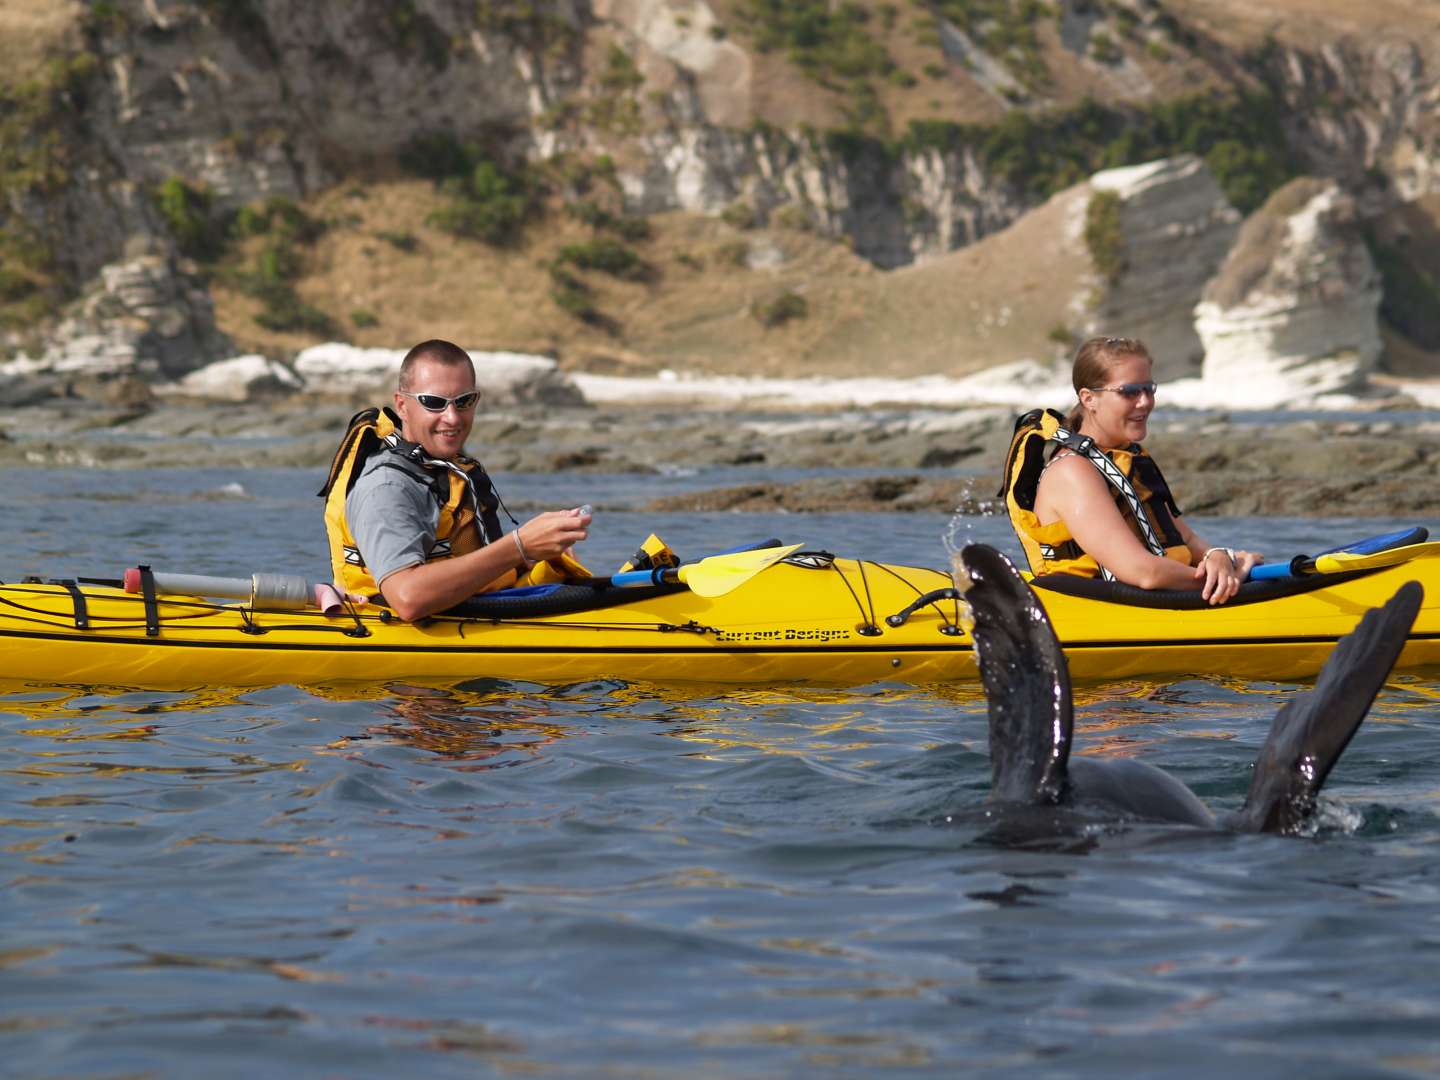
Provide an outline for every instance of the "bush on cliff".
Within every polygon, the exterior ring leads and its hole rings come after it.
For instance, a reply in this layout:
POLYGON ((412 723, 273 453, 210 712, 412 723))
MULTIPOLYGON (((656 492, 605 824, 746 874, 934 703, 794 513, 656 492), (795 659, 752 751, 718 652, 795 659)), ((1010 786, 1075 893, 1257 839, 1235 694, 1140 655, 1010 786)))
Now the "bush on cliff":
POLYGON ((429 215, 428 222, 445 232, 499 246, 518 244, 527 221, 538 211, 538 184, 519 170, 508 170, 476 143, 463 143, 450 132, 424 132, 409 141, 401 151, 400 162, 409 171, 436 182, 449 201, 429 215))

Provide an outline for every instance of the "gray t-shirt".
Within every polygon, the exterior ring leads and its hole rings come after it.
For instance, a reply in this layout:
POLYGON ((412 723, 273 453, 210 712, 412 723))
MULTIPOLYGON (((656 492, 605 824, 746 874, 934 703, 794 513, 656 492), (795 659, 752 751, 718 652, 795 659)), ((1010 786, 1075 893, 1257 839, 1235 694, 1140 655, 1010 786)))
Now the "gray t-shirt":
POLYGON ((366 566, 378 584, 394 572, 424 563, 435 544, 441 506, 425 480, 426 474, 418 465, 414 467, 415 480, 404 474, 412 472, 406 462, 401 466, 406 471, 385 465, 386 460, 395 461, 396 455, 377 453, 368 459, 346 500, 346 519, 366 566))

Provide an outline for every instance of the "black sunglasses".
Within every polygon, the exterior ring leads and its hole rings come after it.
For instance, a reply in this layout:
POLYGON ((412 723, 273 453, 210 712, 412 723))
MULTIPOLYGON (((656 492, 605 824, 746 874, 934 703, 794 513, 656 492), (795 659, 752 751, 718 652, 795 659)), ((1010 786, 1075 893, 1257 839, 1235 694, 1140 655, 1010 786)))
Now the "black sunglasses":
POLYGON ((443 412, 452 403, 460 413, 466 411, 477 405, 480 395, 478 391, 471 391, 452 397, 426 393, 415 393, 400 391, 400 393, 413 398, 427 411, 437 413, 443 412))
POLYGON ((1089 387, 1094 392, 1115 392, 1130 400, 1135 400, 1144 395, 1148 395, 1153 398, 1157 390, 1157 384, 1151 380, 1146 382, 1130 383, 1108 387, 1089 387))

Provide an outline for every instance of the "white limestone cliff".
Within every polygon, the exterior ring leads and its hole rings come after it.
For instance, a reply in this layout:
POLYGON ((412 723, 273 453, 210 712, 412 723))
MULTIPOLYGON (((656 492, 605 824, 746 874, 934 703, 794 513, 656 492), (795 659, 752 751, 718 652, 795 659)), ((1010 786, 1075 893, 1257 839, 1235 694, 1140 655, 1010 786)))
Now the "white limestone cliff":
POLYGON ((1247 221, 1233 250, 1195 309, 1195 327, 1205 345, 1203 384, 1217 388, 1228 387, 1237 405, 1249 408, 1284 405, 1326 394, 1351 393, 1363 388, 1382 349, 1377 316, 1381 283, 1360 231, 1355 204, 1334 182, 1302 177, 1281 188, 1247 221))

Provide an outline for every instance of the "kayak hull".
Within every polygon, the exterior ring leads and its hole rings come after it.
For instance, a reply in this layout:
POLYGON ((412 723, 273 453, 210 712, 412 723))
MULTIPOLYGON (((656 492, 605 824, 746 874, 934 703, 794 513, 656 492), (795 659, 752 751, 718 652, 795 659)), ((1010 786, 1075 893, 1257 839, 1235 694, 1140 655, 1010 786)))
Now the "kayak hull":
POLYGON ((1440 665, 1440 556, 1431 555, 1370 572, 1309 582, 1310 590, 1258 602, 1179 610, 1108 603, 1038 588, 1036 592, 1056 628, 1074 678, 1088 680, 1194 674, 1256 679, 1296 680, 1315 676, 1340 638, 1353 629, 1365 612, 1386 602, 1406 581, 1419 581, 1425 590, 1424 602, 1396 668, 1440 665))
MULTIPOLYGON (((977 678, 972 641, 954 600, 922 605, 898 627, 886 622, 923 594, 949 585, 949 576, 939 570, 838 559, 819 568, 778 563, 724 596, 706 599, 682 590, 594 610, 523 618, 436 618, 414 626, 374 614, 327 616, 314 609, 272 612, 189 597, 160 596, 148 621, 143 599, 108 585, 0 584, 0 680, 184 690, 193 687, 400 681, 449 682, 484 679, 569 683, 600 679, 669 682, 856 684, 884 680, 924 683, 977 678)), ((1143 608, 1038 589, 1078 681, 1200 675, 1294 681, 1315 675, 1339 639, 1407 580, 1421 581, 1427 597, 1396 667, 1440 666, 1440 557, 1426 557, 1263 602, 1187 610, 1143 608)))
POLYGON ((886 625, 883 618, 950 581, 941 571, 838 559, 818 568, 776 564, 722 597, 707 598, 682 590, 589 611, 502 619, 437 617, 415 625, 371 614, 327 616, 314 609, 272 612, 188 597, 159 597, 155 609, 156 634, 147 633, 143 599, 115 588, 83 585, 86 627, 76 627, 74 589, 57 584, 0 585, 0 677, 21 681, 171 688, 407 680, 448 682, 487 678, 562 683, 599 679, 765 683, 807 681, 850 684, 887 679, 929 683, 975 675, 969 636, 955 625, 961 609, 954 601, 931 607, 899 628, 886 625))

